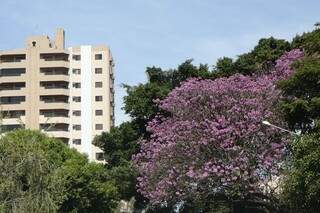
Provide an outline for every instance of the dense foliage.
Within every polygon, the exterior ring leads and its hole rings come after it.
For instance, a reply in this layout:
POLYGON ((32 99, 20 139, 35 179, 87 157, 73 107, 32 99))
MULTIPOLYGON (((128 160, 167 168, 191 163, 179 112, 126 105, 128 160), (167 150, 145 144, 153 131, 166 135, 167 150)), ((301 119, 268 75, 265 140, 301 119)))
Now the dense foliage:
POLYGON ((286 115, 286 119, 288 122, 291 129, 296 130, 301 130, 302 132, 306 132, 314 130, 319 128, 320 110, 320 61, 318 57, 313 57, 309 56, 300 61, 296 62, 294 65, 295 72, 293 76, 286 80, 280 83, 280 87, 284 93, 287 98, 282 105, 283 110, 286 115))
POLYGON ((30 131, 10 133, 0 139, 0 212, 48 212, 56 211, 63 200, 63 195, 64 189, 60 179, 55 170, 61 162, 62 155, 70 156, 74 153, 62 152, 61 156, 54 152, 58 150, 63 151, 64 149, 63 145, 38 133, 34 134, 30 131), (49 147, 54 149, 47 150, 49 151, 44 153, 44 149, 48 149, 49 147), (57 164, 53 164, 52 162, 57 162, 57 164))
POLYGON ((110 167, 120 166, 130 161, 133 154, 135 154, 138 150, 138 144, 135 142, 139 139, 138 129, 135 125, 129 122, 126 122, 116 127, 111 128, 110 132, 104 132, 96 137, 94 139, 93 143, 104 151, 104 156, 106 161, 108 162, 107 165, 110 169, 110 167))
POLYGON ((75 150, 69 148, 58 140, 48 137, 40 132, 28 130, 19 130, 7 133, 0 140, 0 208, 1 212, 69 212, 73 211, 78 212, 109 212, 116 207, 118 199, 118 190, 111 178, 102 165, 93 163, 89 163, 86 157, 75 150))
POLYGON ((262 120, 268 120, 283 127, 279 114, 275 112, 274 108, 280 98, 280 92, 275 87, 276 82, 292 74, 290 64, 304 55, 300 50, 293 50, 280 58, 271 74, 250 76, 245 76, 237 74, 228 78, 221 78, 214 80, 207 80, 191 79, 185 82, 179 87, 173 90, 159 105, 162 110, 169 112, 171 116, 158 116, 149 123, 147 130, 152 133, 150 139, 141 141, 141 152, 135 156, 135 161, 141 176, 137 179, 140 192, 154 203, 167 203, 198 199, 205 200, 209 195, 222 192, 232 197, 245 197, 251 192, 259 192, 259 185, 270 177, 269 170, 272 174, 277 174, 277 164, 281 158, 283 149, 288 141, 285 136, 275 129, 265 128, 262 124, 262 120))
POLYGON ((314 213, 319 212, 320 204, 320 177, 319 173, 320 169, 320 138, 319 134, 312 134, 301 137, 303 138, 296 140, 291 146, 292 150, 292 167, 290 167, 289 173, 285 179, 283 188, 284 190, 283 197, 284 201, 288 203, 290 208, 292 212, 307 213, 314 213))
POLYGON ((274 66, 276 61, 281 55, 290 50, 290 46, 289 42, 281 39, 277 39, 270 37, 271 38, 260 39, 258 43, 253 50, 247 53, 240 55, 234 62, 232 58, 225 57, 218 59, 215 68, 215 74, 217 77, 226 76, 230 76, 236 73, 240 73, 244 75, 250 75, 254 73, 267 71, 274 66))

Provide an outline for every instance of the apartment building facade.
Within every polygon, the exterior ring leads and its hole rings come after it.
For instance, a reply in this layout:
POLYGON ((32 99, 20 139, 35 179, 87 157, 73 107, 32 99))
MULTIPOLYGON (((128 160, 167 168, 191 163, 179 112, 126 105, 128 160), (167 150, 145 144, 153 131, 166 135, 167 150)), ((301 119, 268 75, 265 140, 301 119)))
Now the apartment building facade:
POLYGON ((52 40, 47 36, 34 36, 27 38, 25 48, 14 50, 0 51, 0 109, 3 116, 1 128, 3 132, 19 128, 38 129, 53 137, 59 138, 65 143, 81 152, 86 154, 91 161, 103 161, 103 152, 92 144, 93 137, 104 131, 109 131, 114 124, 114 75, 113 71, 114 65, 110 49, 106 45, 94 46, 85 45, 76 47, 65 48, 65 34, 63 29, 57 29, 54 40, 52 40))

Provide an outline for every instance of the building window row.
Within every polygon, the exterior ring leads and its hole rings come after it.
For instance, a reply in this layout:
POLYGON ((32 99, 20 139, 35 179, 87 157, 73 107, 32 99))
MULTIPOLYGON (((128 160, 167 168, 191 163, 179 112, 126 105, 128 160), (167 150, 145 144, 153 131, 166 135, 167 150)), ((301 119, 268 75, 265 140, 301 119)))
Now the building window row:
MULTIPOLYGON (((81 111, 79 110, 74 110, 72 113, 73 116, 81 116, 81 111)), ((103 110, 95 110, 95 116, 102 116, 103 114, 103 110)))
MULTIPOLYGON (((73 88, 81 88, 81 83, 79 82, 75 82, 71 85, 73 85, 73 88)), ((103 87, 103 83, 101 82, 95 82, 95 88, 102 88, 103 87)))
MULTIPOLYGON (((72 74, 76 75, 80 75, 81 73, 81 69, 75 68, 76 69, 72 69, 72 74)), ((101 68, 95 68, 95 74, 102 74, 103 73, 103 69, 101 68)), ((51 73, 54 74, 56 73, 51 73)), ((59 74, 58 72, 57 74, 59 74)))
MULTIPOLYGON (((79 124, 74 124, 73 126, 72 124, 72 129, 78 131, 82 130, 81 129, 81 125, 79 124)), ((95 130, 103 130, 103 124, 95 124, 95 130)))
MULTIPOLYGON (((81 96, 73 96, 72 98, 73 102, 81 102, 81 96)), ((95 101, 98 102, 102 102, 103 100, 103 96, 95 96, 95 101)))
MULTIPOLYGON (((76 61, 80 61, 81 59, 81 55, 77 54, 73 54, 72 57, 72 59, 76 61)), ((103 59, 103 55, 101 54, 95 54, 95 60, 102 60, 103 59)))

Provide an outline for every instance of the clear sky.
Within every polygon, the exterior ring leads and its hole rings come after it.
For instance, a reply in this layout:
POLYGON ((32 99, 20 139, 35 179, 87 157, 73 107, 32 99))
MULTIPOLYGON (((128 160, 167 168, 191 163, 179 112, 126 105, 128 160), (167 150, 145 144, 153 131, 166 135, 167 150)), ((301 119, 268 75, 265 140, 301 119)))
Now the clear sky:
POLYGON ((47 34, 52 36, 56 27, 63 27, 66 31, 66 46, 85 44, 107 44, 112 50, 116 65, 115 73, 116 81, 116 124, 120 123, 128 118, 122 111, 122 98, 125 93, 121 87, 122 83, 133 85, 146 80, 145 71, 146 66, 159 66, 163 68, 173 68, 187 59, 194 58, 195 64, 204 63, 213 65, 218 58, 224 56, 234 57, 253 48, 259 38, 273 36, 277 38, 290 39, 298 33, 313 30, 313 24, 320 21, 320 0, 314 0, 178 0, 1 0, 0 9, 0 49, 21 48, 24 44, 24 40, 28 35, 47 34))

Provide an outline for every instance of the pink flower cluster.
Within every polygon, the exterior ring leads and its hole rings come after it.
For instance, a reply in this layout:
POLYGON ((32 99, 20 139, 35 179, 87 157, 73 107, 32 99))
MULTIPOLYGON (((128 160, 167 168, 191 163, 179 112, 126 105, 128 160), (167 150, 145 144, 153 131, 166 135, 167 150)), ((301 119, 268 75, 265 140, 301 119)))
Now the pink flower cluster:
POLYGON ((301 50, 293 50, 283 55, 278 61, 274 69, 268 74, 260 76, 245 76, 237 74, 228 78, 221 78, 214 80, 189 79, 178 88, 174 89, 166 98, 159 103, 160 107, 170 113, 170 117, 159 116, 149 123, 147 128, 152 134, 149 140, 141 141, 141 152, 134 156, 135 164, 139 171, 138 186, 139 191, 153 203, 182 200, 197 196, 204 196, 217 192, 244 194, 253 189, 257 190, 258 184, 271 171, 277 173, 277 164, 281 158, 289 136, 278 130, 263 125, 261 121, 266 120, 280 126, 284 125, 279 114, 274 109, 282 95, 275 87, 276 82, 289 76, 293 72, 289 65, 294 61, 304 56, 301 50))

